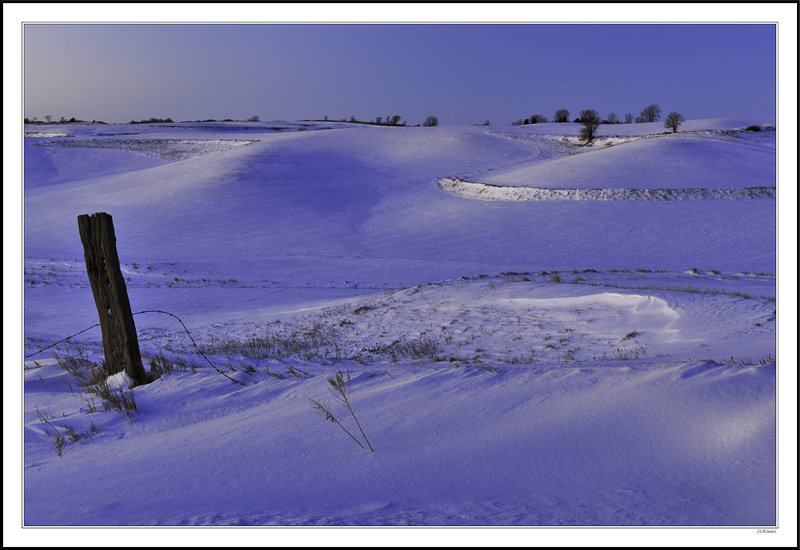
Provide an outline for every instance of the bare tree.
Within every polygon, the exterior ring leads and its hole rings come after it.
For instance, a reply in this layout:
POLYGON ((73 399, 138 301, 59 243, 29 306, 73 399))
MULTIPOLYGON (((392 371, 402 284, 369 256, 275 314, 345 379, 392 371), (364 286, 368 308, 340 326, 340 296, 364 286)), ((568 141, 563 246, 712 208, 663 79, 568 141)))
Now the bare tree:
POLYGON ((381 116, 377 116, 379 117, 376 117, 376 123, 380 125, 382 121, 382 117, 381 116))
POLYGON ((566 109, 560 109, 555 112, 554 121, 555 122, 568 122, 570 114, 568 110, 566 109))
POLYGON ((664 127, 670 129, 672 129, 673 133, 676 133, 679 127, 685 120, 682 114, 678 112, 671 112, 666 116, 664 127))
POLYGON ((626 113, 625 118, 625 123, 629 124, 632 123, 633 119, 633 117, 632 113, 626 113))
POLYGON ((661 107, 657 104, 651 104, 646 107, 641 111, 640 116, 642 122, 654 122, 659 120, 661 116, 661 107))
POLYGON ((250 122, 259 122, 260 120, 260 116, 256 115, 252 115, 248 120, 250 122))
POLYGON ((620 121, 615 113, 609 113, 607 119, 608 123, 613 124, 617 123, 620 121))
POLYGON ((47 123, 50 123, 52 118, 52 115, 45 115, 45 118, 47 123))
POLYGON ((548 118, 543 115, 539 114, 535 114, 530 117, 530 123, 533 124, 540 123, 544 123, 548 122, 548 118))
POLYGON ((595 133, 601 122, 601 120, 596 110, 590 109, 580 111, 580 122, 582 126, 580 133, 580 137, 588 143, 592 141, 595 137, 595 133))
POLYGON ((429 116, 423 121, 422 126, 427 127, 431 127, 438 126, 439 122, 438 118, 435 116, 429 116))

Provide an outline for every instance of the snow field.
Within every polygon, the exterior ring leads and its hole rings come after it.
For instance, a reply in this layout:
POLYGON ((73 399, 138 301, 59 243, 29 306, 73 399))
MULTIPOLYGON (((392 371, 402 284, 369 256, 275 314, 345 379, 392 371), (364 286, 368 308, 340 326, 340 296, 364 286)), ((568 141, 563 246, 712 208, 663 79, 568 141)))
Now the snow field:
POLYGON ((775 195, 747 201, 737 195, 741 187, 774 187, 774 132, 742 133, 739 129, 768 120, 687 121, 680 136, 654 136, 664 129, 648 124, 601 126, 601 140, 591 148, 576 145, 577 125, 446 128, 380 128, 343 124, 275 124, 75 125, 63 130, 92 148, 35 145, 74 138, 26 137, 25 222, 25 345, 27 355, 97 322, 74 217, 101 210, 112 213, 133 311, 159 309, 181 316, 192 337, 166 315, 136 315, 140 345, 148 369, 168 371, 150 384, 133 389, 136 411, 109 411, 54 360, 75 357, 99 364, 103 355, 97 327, 24 361, 25 525, 773 525, 775 521, 775 195), (437 184, 444 181, 482 181, 493 189, 591 191, 598 179, 625 200, 646 192, 703 189, 693 200, 483 201, 447 193, 437 184), (361 435, 349 411, 329 393, 329 379, 339 371, 351 377, 351 405, 376 452, 366 451, 311 406, 310 398, 325 402, 350 433, 361 435), (732 200, 708 200, 719 190, 732 200))
POLYGON ((278 379, 263 373, 247 375, 248 387, 237 386, 208 368, 174 373, 135 391, 139 409, 131 423, 120 413, 86 413, 79 398, 56 386, 45 395, 35 371, 50 381, 46 366, 25 374, 42 413, 54 415, 53 425, 70 424, 78 434, 97 428, 91 440, 66 445, 62 459, 45 446, 53 438, 40 432, 48 427, 27 410, 28 439, 37 459, 26 461, 26 486, 31 495, 46 491, 51 498, 25 502, 28 524, 98 525, 124 523, 131 525, 748 525, 769 524, 774 512, 768 485, 773 478, 768 449, 774 445, 773 397, 774 366, 703 362, 666 364, 653 369, 622 362, 601 368, 591 366, 529 367, 498 372, 434 366, 352 370, 351 402, 376 452, 362 451, 345 433, 311 409, 309 398, 327 401, 342 423, 357 434, 353 419, 329 396, 327 380, 333 370, 309 370, 309 376, 278 379), (138 479, 138 491, 125 491, 126 479, 138 479), (155 507, 151 487, 161 487, 155 507), (92 469, 91 482, 84 476, 88 463, 92 469))

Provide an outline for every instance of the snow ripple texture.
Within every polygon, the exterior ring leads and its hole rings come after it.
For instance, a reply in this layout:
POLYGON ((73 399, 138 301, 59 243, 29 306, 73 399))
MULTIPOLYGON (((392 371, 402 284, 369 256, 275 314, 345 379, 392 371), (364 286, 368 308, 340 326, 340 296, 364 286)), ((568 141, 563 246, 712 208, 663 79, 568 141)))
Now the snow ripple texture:
POLYGON ((221 139, 199 140, 171 139, 80 139, 73 140, 44 141, 33 145, 43 147, 56 147, 90 149, 119 149, 169 160, 182 160, 214 152, 227 150, 239 145, 245 145, 255 142, 251 140, 227 140, 221 139))
POLYGON ((487 201, 616 201, 627 200, 666 201, 708 199, 746 199, 775 198, 776 187, 716 188, 650 189, 616 188, 610 189, 549 189, 526 187, 501 186, 449 178, 444 178, 438 182, 443 190, 468 198, 487 201))

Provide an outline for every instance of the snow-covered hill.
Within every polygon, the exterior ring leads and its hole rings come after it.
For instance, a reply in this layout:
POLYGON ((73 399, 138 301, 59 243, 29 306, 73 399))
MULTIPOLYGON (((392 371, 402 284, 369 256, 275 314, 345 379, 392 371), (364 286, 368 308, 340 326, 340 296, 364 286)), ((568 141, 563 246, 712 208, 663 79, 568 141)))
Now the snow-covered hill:
POLYGON ((678 135, 665 135, 662 124, 605 125, 593 147, 577 143, 577 124, 416 128, 300 123, 117 125, 59 125, 53 133, 32 125, 25 140, 25 321, 26 355, 98 322, 77 233, 76 216, 101 211, 112 214, 133 311, 162 310, 181 317, 190 334, 171 316, 148 312, 135 316, 143 356, 171 372, 135 390, 136 412, 109 412, 58 363, 102 358, 99 328, 25 360, 25 518, 28 525, 769 525, 775 524, 776 247, 775 131, 745 132, 747 125, 774 126, 774 119, 687 120, 678 135), (353 409, 364 432, 328 390, 337 372, 350 377, 353 409), (615 192, 614 200, 562 200, 599 190, 615 192), (326 421, 310 400, 328 403, 339 424, 326 421), (470 185, 485 185, 503 201, 471 194, 470 185), (551 193, 548 200, 511 200, 532 192, 551 193), (657 192, 671 194, 671 200, 643 200, 657 192), (762 194, 739 193, 744 188, 768 189, 762 194))

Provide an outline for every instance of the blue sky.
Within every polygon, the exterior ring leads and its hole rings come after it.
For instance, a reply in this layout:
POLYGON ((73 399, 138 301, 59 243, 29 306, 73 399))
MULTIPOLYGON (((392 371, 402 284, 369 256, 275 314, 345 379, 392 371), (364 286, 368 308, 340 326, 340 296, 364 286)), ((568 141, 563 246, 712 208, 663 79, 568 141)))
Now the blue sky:
POLYGON ((567 108, 574 118, 581 109, 594 108, 604 117, 610 112, 636 114, 649 103, 659 103, 665 113, 676 109, 687 118, 775 116, 775 26, 766 24, 712 25, 484 25, 331 25, 129 25, 36 25, 24 27, 24 114, 117 122, 154 117, 184 120, 260 117, 264 120, 320 118, 372 120, 396 114, 412 125, 432 114, 443 124, 508 123, 537 113, 552 118, 556 109, 567 108))

